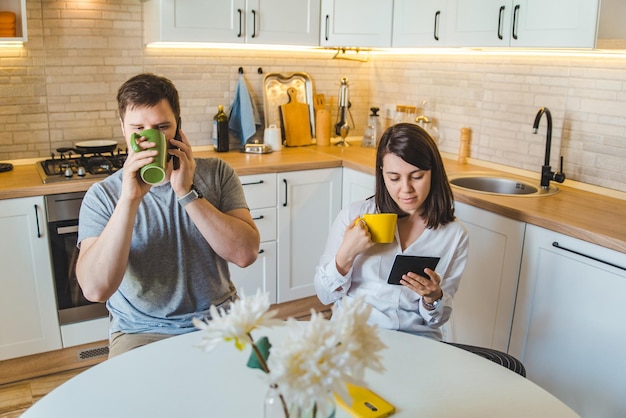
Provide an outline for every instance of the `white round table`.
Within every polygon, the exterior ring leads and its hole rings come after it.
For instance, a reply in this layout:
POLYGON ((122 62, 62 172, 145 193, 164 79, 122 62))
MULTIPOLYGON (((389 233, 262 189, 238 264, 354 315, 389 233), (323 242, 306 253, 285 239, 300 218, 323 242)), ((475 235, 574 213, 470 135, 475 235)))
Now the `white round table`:
MULTIPOLYGON (((22 418, 123 417, 207 417, 262 418, 264 398, 268 388, 263 372, 246 366, 251 347, 239 352, 233 344, 224 342, 208 353, 197 348, 202 333, 194 332, 147 345, 101 363, 74 377, 41 399, 24 414, 22 418)), ((397 407, 395 417, 462 417, 493 418, 534 417, 579 417, 571 409, 537 385, 499 365, 468 352, 430 339, 393 331, 379 330, 381 337, 388 347, 382 352, 386 373, 367 372, 366 379, 369 387, 397 407)), ((256 330, 252 335, 256 339, 265 334, 274 342, 284 336, 286 327, 256 330)), ((337 406, 337 418, 348 418, 349 414, 337 406)))

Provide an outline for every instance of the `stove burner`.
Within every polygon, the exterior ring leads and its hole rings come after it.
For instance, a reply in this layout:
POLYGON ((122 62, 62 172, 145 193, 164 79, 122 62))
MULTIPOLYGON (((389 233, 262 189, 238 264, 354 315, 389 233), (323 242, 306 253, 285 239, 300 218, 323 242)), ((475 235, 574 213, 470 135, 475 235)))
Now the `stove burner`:
POLYGON ((77 150, 70 148, 60 148, 56 151, 60 154, 57 158, 53 153, 50 159, 37 162, 37 168, 44 183, 73 180, 77 180, 93 178, 103 178, 114 173, 123 167, 127 154, 118 149, 117 152, 99 153, 78 153, 81 155, 73 155, 77 150))

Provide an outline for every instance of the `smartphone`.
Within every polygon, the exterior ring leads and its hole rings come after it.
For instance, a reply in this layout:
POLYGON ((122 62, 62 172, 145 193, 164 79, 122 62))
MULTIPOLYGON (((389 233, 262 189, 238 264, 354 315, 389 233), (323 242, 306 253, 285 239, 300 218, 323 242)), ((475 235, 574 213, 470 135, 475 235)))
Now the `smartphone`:
POLYGON ((439 257, 427 257, 403 255, 396 255, 396 257, 387 281, 389 284, 400 285, 400 281, 403 275, 409 272, 413 272, 428 279, 429 278, 424 271, 425 267, 433 270, 435 269, 440 259, 439 257))
POLYGON ((347 388, 352 400, 352 404, 348 405, 345 401, 335 394, 336 402, 343 408, 354 418, 382 418, 390 416, 395 412, 395 407, 390 403, 368 388, 347 383, 347 388))
MULTIPOLYGON (((179 140, 181 140, 180 132, 181 124, 181 117, 179 116, 177 120, 176 132, 174 138, 174 139, 179 140)), ((173 169, 175 170, 179 169, 180 164, 179 162, 179 158, 176 156, 171 156, 173 159, 173 169)), ((172 147, 171 144, 170 147, 172 147)))

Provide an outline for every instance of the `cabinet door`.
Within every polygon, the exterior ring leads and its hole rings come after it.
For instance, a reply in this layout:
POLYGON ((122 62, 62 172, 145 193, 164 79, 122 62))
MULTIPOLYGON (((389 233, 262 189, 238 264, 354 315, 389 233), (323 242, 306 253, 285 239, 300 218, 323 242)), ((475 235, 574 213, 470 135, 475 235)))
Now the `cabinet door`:
POLYGON ((216 42, 243 43, 245 39, 246 19, 245 0, 214 0, 210 1, 198 0, 149 0, 144 3, 144 37, 146 43, 155 42, 216 42))
POLYGON ((340 168, 324 169, 279 173, 278 182, 279 197, 278 208, 278 303, 310 296, 315 294, 313 283, 314 272, 324 248, 331 225, 340 210, 341 202, 342 172, 340 168))
POLYGON ((525 228, 525 223, 507 218, 475 207, 456 202, 456 215, 464 224, 468 230, 470 243, 467 264, 461 280, 460 286, 454 298, 453 319, 449 326, 451 340, 455 342, 492 348, 507 352, 512 323, 525 228))
POLYGON ((14 41, 20 41, 25 42, 28 40, 27 31, 27 18, 26 0, 3 0, 0 4, 0 10, 12 12, 16 14, 15 31, 15 37, 0 37, 0 42, 5 41, 13 42, 14 41))
POLYGON ((245 268, 241 268, 233 264, 229 264, 231 279, 240 293, 242 292, 248 296, 256 294, 258 288, 265 292, 269 293, 269 299, 272 304, 277 302, 277 282, 276 245, 276 241, 261 243, 258 258, 253 264, 245 268))
POLYGON ((61 339, 57 313, 43 198, 39 197, 4 200, 0 201, 0 262, 2 268, 2 277, 0 281, 0 360, 28 355, 61 348, 61 339))
POLYGON ((448 0, 446 10, 445 38, 447 46, 472 46, 495 47, 505 47, 509 45, 512 12, 513 8, 511 0, 448 0))
POLYGON ((239 292, 243 292, 247 295, 254 295, 258 289, 269 293, 271 303, 276 303, 277 295, 277 261, 276 257, 277 219, 277 211, 276 206, 277 198, 276 181, 277 175, 273 173, 241 176, 240 179, 252 217, 260 233, 261 241, 258 259, 252 265, 245 268, 241 268, 231 263, 229 267, 231 278, 239 292))
POLYGON ((528 224, 526 234, 512 334, 510 352, 524 363, 529 378, 553 394, 582 416, 596 418, 626 416, 626 399, 623 394, 626 383, 626 361, 624 355, 626 351, 626 334, 624 330, 626 283, 626 274, 624 270, 588 257, 626 267, 626 255, 528 224), (569 249, 588 256, 583 256, 561 248, 569 249))
POLYGON ((394 0, 393 20, 392 47, 409 47, 444 46, 444 30, 442 26, 445 22, 446 13, 445 6, 445 0, 394 0))
POLYGON ((333 47, 391 47, 393 0, 322 0, 321 13, 320 45, 333 47))
POLYGON ((320 0, 247 0, 247 19, 246 42, 250 43, 267 44, 300 45, 315 46, 319 45, 320 9, 320 0))
POLYGON ((510 46, 519 47, 541 47, 562 48, 566 47, 587 48, 593 48, 595 44, 596 30, 599 2, 598 0, 515 0, 514 5, 510 46))
POLYGON ((363 200, 374 195, 375 191, 375 176, 357 171, 349 168, 343 168, 342 193, 342 207, 346 207, 351 203, 359 200, 363 200))

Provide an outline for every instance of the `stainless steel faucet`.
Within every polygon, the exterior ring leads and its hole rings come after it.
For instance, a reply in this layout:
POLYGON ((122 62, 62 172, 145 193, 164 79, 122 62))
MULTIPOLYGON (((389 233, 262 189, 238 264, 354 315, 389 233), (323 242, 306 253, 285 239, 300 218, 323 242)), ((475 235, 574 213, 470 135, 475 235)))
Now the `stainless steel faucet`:
POLYGON ((348 79, 344 76, 341 80, 338 101, 338 120, 335 126, 335 131, 336 135, 340 136, 341 140, 334 145, 349 147, 350 145, 346 140, 350 128, 348 121, 348 116, 350 104, 349 99, 348 79))
POLYGON ((552 180, 562 184, 566 177, 563 172, 563 156, 560 157, 560 172, 552 172, 550 164, 551 141, 552 131, 552 117, 549 109, 545 107, 541 107, 536 115, 533 126, 533 133, 537 134, 540 121, 543 114, 545 114, 547 119, 546 144, 544 163, 541 172, 541 179, 540 184, 542 188, 547 189, 550 187, 550 181, 552 180))

